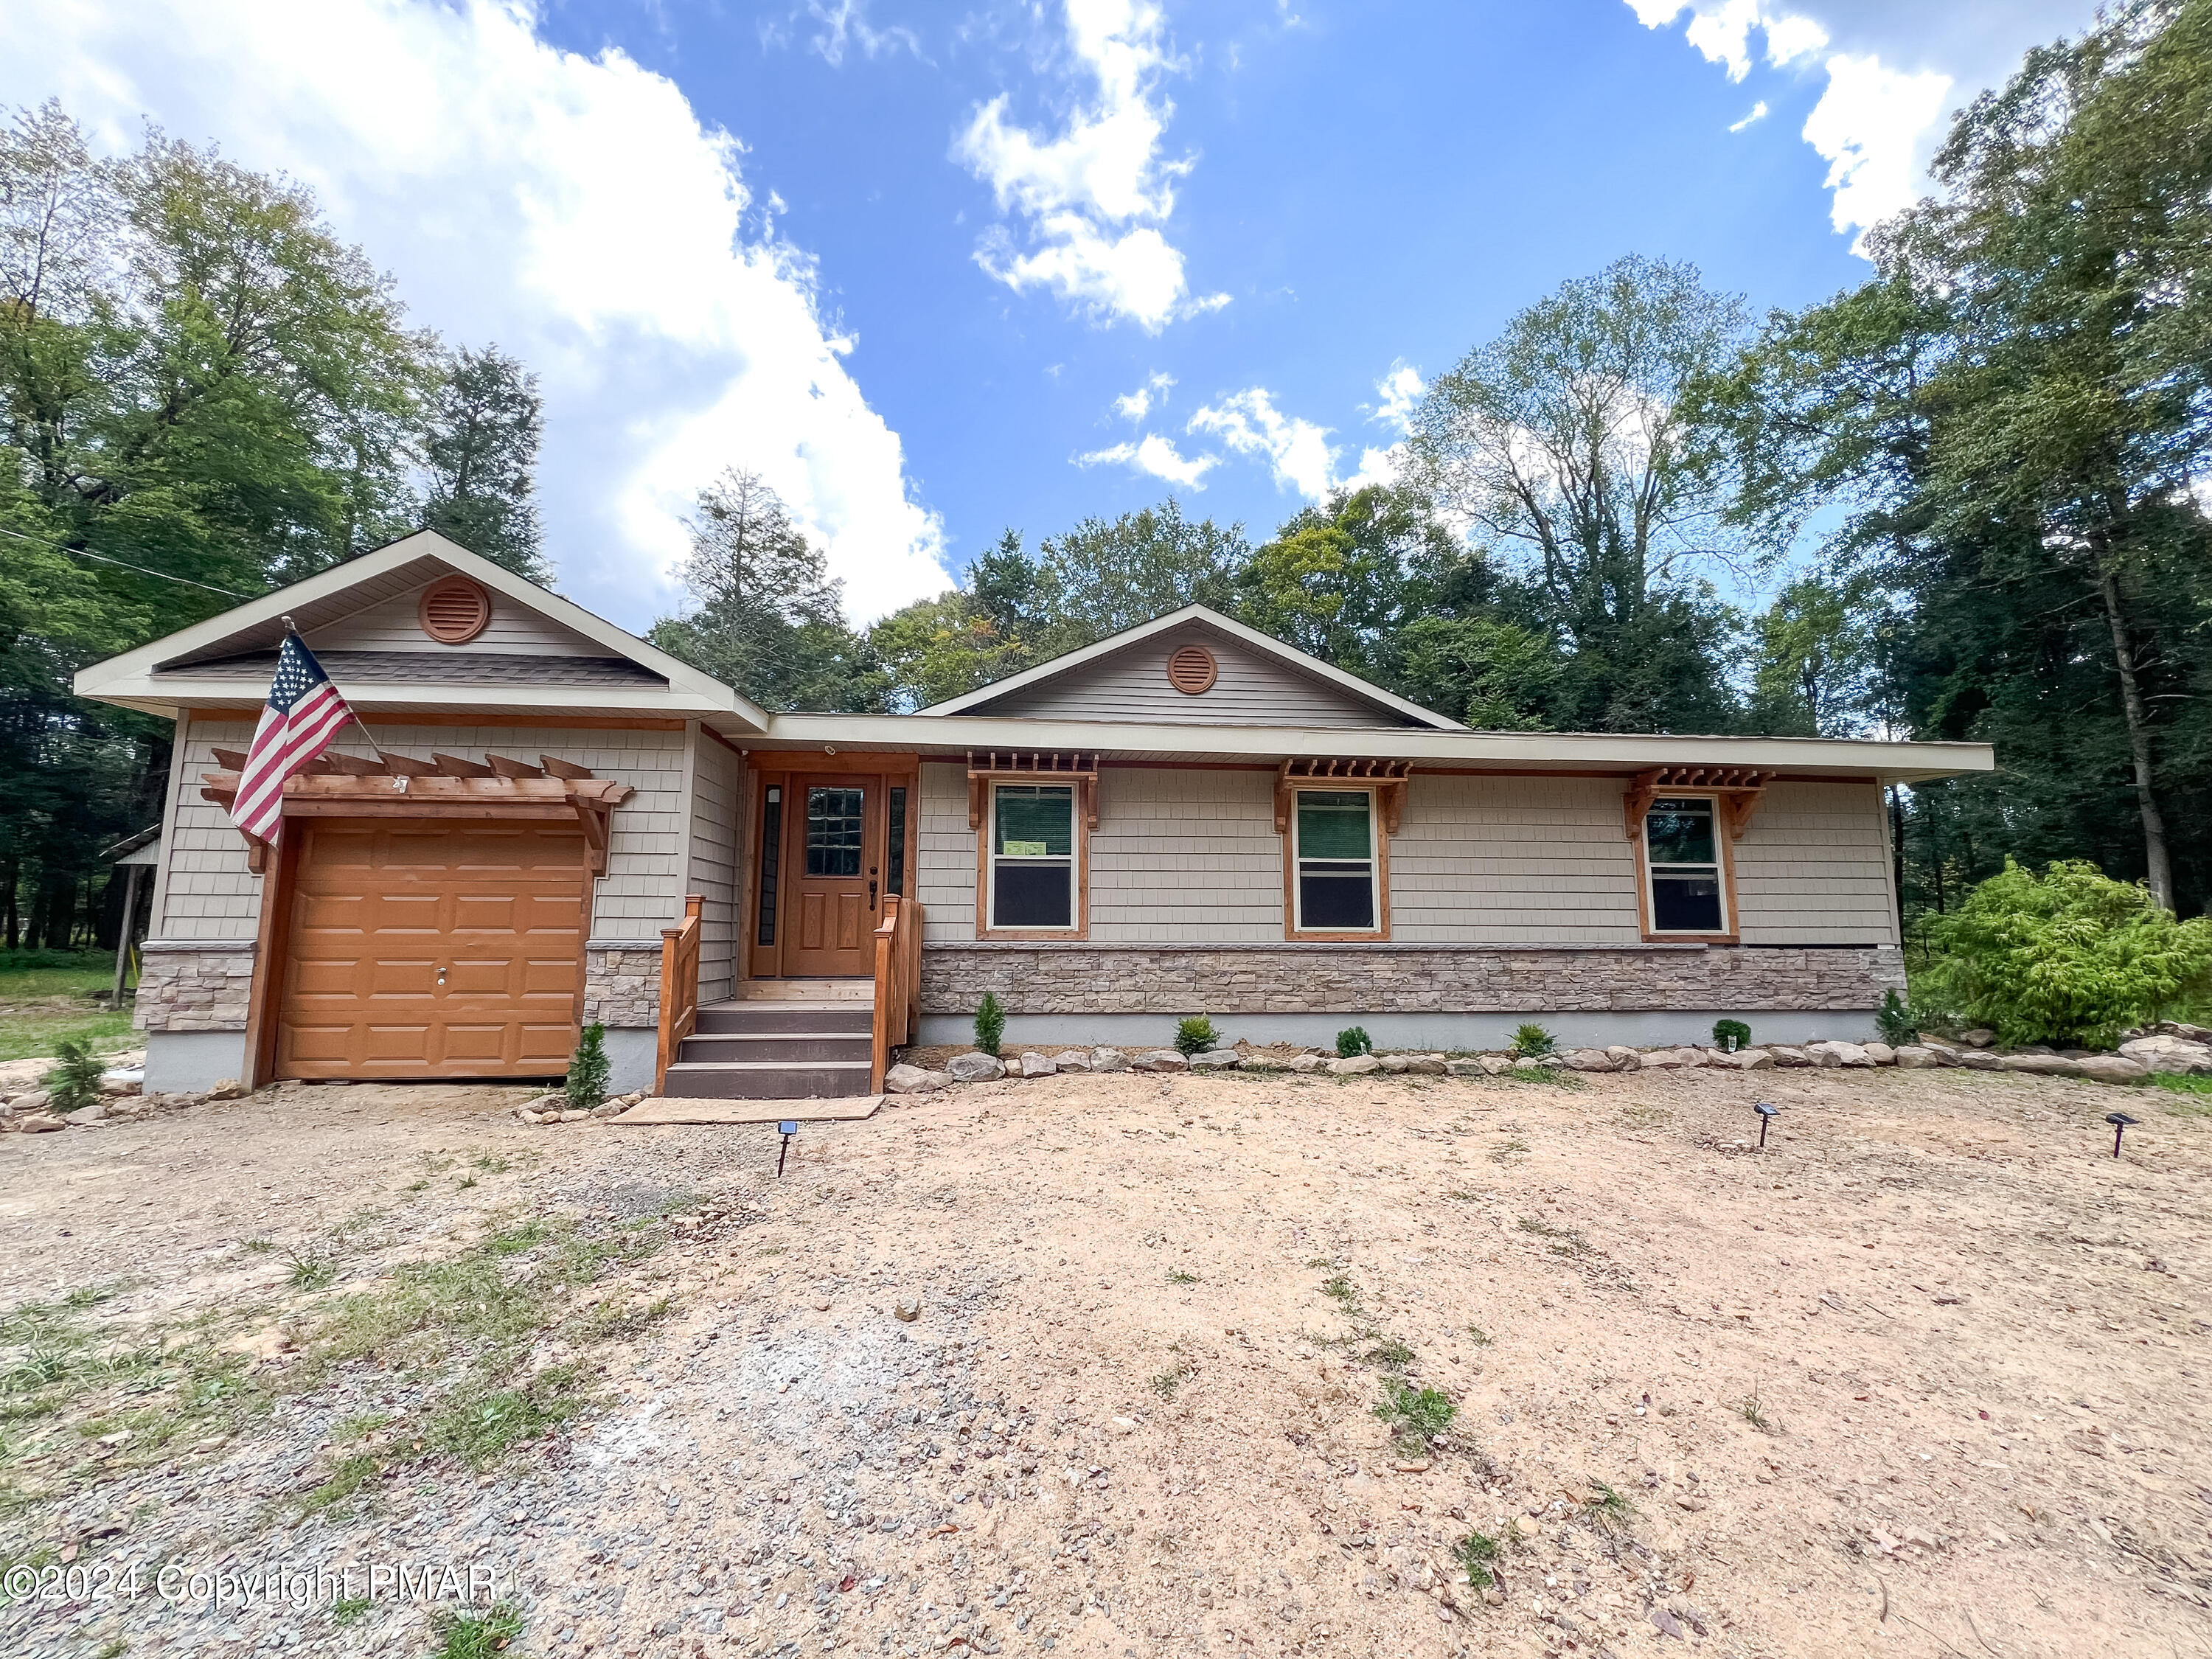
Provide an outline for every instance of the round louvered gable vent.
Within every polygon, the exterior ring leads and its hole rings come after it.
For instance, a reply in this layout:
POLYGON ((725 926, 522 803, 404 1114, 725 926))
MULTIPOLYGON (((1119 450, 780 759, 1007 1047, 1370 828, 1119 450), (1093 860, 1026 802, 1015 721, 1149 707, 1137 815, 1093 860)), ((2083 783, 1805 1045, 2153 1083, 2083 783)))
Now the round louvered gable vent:
POLYGON ((1202 646, 1192 644, 1181 647, 1170 656, 1167 665, 1167 677, 1172 686, 1183 694, 1195 696, 1210 690, 1216 682, 1218 672, 1216 661, 1211 652, 1202 646))
POLYGON ((433 639, 446 644, 463 644, 481 635, 490 619, 490 600, 485 590, 471 580, 456 574, 433 583, 423 593, 419 606, 419 620, 423 631, 433 639))

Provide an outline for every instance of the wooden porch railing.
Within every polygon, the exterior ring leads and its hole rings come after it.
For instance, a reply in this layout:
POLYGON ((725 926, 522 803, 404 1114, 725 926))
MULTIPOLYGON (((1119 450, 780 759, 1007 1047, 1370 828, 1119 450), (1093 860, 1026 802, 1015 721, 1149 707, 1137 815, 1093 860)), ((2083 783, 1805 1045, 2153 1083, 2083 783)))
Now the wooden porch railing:
POLYGON ((884 917, 875 931, 873 1030, 870 1092, 881 1093, 893 1049, 911 1041, 917 1031, 922 907, 914 900, 890 894, 885 896, 884 917))
POLYGON ((692 895, 686 896, 684 920, 679 927, 663 928, 655 1096, 664 1091, 666 1074, 684 1041, 696 1027, 702 896, 692 895))

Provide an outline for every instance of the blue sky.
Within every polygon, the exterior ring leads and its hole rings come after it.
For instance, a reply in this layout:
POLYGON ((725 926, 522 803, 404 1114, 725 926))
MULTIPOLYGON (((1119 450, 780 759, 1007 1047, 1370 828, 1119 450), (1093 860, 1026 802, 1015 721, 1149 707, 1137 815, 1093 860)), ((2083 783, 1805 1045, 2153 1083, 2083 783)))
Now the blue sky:
POLYGON ((270 0, 20 1, 0 24, 0 101, 59 97, 109 145, 129 146, 144 120, 315 185, 338 229, 392 272, 416 319, 459 341, 496 339, 540 369, 548 403, 545 520, 565 591, 633 629, 675 605, 684 503, 724 464, 764 472, 823 543, 861 618, 932 591, 1009 525, 1036 538, 1179 493, 1192 512, 1243 521, 1256 538, 1332 483, 1387 475, 1402 400, 1560 281, 1632 252, 1689 260, 1758 307, 1802 305, 1863 277, 1859 230, 1915 195, 1947 111, 2004 75, 2027 44, 2081 26, 2093 9, 2075 0, 1959 0, 1938 9, 1877 0, 1546 0, 1535 4, 1250 0, 1154 6, 1111 0, 961 9, 866 0, 685 5, 679 0, 320 0, 313 8, 270 0))

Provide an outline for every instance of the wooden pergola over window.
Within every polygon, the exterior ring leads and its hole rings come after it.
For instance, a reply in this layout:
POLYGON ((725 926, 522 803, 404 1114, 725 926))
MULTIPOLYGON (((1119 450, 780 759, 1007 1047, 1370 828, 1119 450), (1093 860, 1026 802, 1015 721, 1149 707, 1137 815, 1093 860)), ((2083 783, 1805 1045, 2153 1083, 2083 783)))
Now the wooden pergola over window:
POLYGON ((994 750, 968 752, 969 814, 970 830, 979 830, 983 823, 990 785, 994 782, 1066 783, 1075 785, 1088 828, 1096 830, 1098 822, 1097 797, 1098 755, 1096 751, 994 750))
POLYGON ((1673 793, 1692 792, 1715 796, 1731 841, 1740 840, 1774 774, 1746 768, 1683 766, 1649 769, 1636 775, 1625 796, 1625 834, 1632 842, 1641 840, 1644 820, 1656 798, 1673 793))
POLYGON ((1325 787, 1332 783, 1375 788, 1385 831, 1393 836, 1400 831, 1412 762, 1407 760, 1317 757, 1284 760, 1279 768, 1274 799, 1275 823, 1279 834, 1287 830, 1294 792, 1300 787, 1325 787))
MULTIPOLYGON (((537 764, 490 753, 479 761, 435 752, 428 762, 392 754, 374 760, 326 752, 283 784, 283 813, 291 817, 483 818, 574 820, 582 828, 592 874, 606 873, 610 815, 635 793, 632 786, 595 778, 587 769, 544 755, 537 764)), ((202 774, 203 798, 231 811, 247 757, 244 751, 219 748, 213 750, 221 769, 202 774)), ((266 872, 270 848, 257 837, 246 836, 249 867, 256 875, 266 872)))

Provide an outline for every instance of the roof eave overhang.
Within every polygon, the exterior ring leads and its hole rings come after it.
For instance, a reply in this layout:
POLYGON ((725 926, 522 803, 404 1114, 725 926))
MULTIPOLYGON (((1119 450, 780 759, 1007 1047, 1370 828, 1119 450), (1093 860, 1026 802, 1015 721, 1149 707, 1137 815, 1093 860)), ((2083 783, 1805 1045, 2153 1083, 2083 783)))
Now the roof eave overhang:
POLYGON ((953 755, 990 748, 1095 751, 1109 757, 1170 761, 1228 757, 1255 761, 1339 757, 1407 758, 1425 768, 1632 774, 1652 768, 1691 765, 1745 767, 1789 774, 1908 783, 1994 769, 1994 753, 1990 745, 1794 738, 1539 732, 1489 732, 1457 729, 1224 726, 963 716, 782 714, 774 715, 753 744, 765 749, 836 748, 953 755))
MULTIPOLYGON (((759 731, 724 701, 657 687, 562 686, 556 684, 459 686, 445 682, 341 682, 339 688, 350 707, 366 717, 387 710, 397 719, 425 708, 496 715, 557 714, 707 720, 721 730, 749 735, 759 731)), ((265 690, 250 681, 165 675, 157 680, 142 676, 78 695, 155 715, 174 718, 183 710, 257 711, 265 703, 265 690)))

